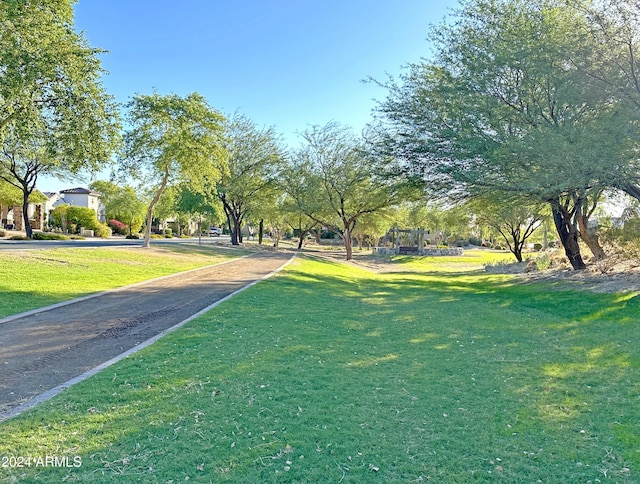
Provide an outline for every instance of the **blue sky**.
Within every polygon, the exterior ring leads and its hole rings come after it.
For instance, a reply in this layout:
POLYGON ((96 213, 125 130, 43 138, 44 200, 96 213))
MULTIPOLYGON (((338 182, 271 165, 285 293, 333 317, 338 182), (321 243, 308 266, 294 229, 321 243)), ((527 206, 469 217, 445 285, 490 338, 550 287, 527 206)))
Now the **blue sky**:
MULTIPOLYGON (((237 111, 249 117, 260 126, 273 126, 289 146, 294 147, 300 142, 297 134, 312 126, 334 120, 361 130, 370 119, 375 100, 383 100, 386 92, 374 84, 361 82, 368 77, 384 81, 388 73, 396 77, 405 65, 431 54, 426 39, 429 25, 441 22, 449 10, 458 6, 454 0, 247 0, 79 0, 75 7, 75 28, 83 31, 91 46, 110 51, 100 57, 108 74, 104 79, 105 89, 123 103, 136 93, 151 93, 154 88, 161 94, 172 93, 183 95, 196 91, 205 96, 213 107, 227 115, 237 111)), ((43 178, 38 185, 43 190, 56 190, 83 183, 78 181, 62 182, 43 178)))

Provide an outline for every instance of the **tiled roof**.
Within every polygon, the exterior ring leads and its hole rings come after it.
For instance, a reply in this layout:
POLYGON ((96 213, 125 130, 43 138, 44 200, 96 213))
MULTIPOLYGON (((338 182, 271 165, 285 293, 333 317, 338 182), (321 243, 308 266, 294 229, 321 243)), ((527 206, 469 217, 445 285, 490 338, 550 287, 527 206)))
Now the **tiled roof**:
POLYGON ((73 188, 60 191, 61 194, 83 194, 99 196, 101 194, 97 192, 89 189, 80 187, 75 187, 77 188, 73 188))

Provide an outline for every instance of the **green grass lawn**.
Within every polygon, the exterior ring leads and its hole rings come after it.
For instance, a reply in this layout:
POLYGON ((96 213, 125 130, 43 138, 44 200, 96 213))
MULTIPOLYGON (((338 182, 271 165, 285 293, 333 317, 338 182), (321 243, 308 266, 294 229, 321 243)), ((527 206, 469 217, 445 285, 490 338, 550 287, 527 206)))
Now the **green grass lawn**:
POLYGON ((242 251, 234 251, 204 247, 176 245, 162 248, 82 248, 74 249, 64 248, 44 250, 0 251, 0 318, 32 309, 101 291, 220 262, 246 254, 242 251))
POLYGON ((375 274, 348 265, 300 258, 280 274, 240 294, 143 351, 111 367, 19 417, 0 424, 0 456, 69 456, 70 466, 77 455, 82 466, 64 468, 0 468, 0 479, 24 482, 281 482, 602 482, 640 482, 640 339, 637 294, 601 294, 560 290, 541 284, 518 285, 510 276, 436 269, 438 264, 428 264, 424 271, 375 274))

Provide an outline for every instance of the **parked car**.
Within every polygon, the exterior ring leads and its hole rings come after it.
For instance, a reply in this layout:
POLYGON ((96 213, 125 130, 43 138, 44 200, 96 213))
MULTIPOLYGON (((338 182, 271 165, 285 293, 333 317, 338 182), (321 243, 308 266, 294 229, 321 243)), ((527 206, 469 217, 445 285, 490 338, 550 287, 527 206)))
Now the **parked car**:
POLYGON ((208 236, 221 236, 223 232, 222 228, 216 227, 210 227, 207 233, 208 236))

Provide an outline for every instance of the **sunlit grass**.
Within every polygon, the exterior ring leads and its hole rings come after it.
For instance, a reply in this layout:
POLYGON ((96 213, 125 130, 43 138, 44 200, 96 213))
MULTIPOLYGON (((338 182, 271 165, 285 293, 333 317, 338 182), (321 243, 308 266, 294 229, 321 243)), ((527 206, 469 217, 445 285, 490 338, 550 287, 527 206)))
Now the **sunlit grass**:
POLYGON ((422 257, 410 256, 393 256, 389 259, 394 263, 416 271, 446 271, 463 272, 483 269, 485 265, 499 263, 512 263, 516 261, 513 255, 509 252, 484 249, 464 249, 463 254, 459 256, 426 256, 422 257))
POLYGON ((243 252, 209 248, 175 246, 173 247, 147 249, 139 248, 95 248, 72 249, 66 248, 42 250, 8 251, 0 251, 0 318, 9 315, 70 299, 80 296, 216 263, 246 254, 243 252))
POLYGON ((375 274, 347 265, 300 259, 279 275, 244 292, 143 351, 76 386, 26 414, 0 425, 0 456, 80 455, 82 467, 66 469, 0 469, 0 477, 25 481, 144 482, 427 482, 639 482, 640 454, 640 334, 637 330, 638 298, 554 290, 536 284, 520 285, 506 276, 431 270, 420 273, 375 274))

